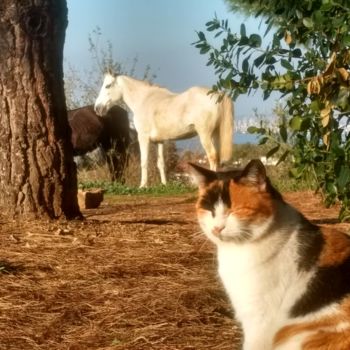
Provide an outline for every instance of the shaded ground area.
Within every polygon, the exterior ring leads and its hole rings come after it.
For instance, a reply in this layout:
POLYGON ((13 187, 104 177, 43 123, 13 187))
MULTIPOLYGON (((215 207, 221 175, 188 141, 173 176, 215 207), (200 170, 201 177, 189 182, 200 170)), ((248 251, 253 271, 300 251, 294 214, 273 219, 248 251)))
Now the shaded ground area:
MULTIPOLYGON (((230 350, 239 348, 240 333, 231 316, 231 309, 216 274, 215 252, 212 246, 199 231, 194 212, 195 195, 186 195, 177 197, 115 197, 107 198, 100 209, 85 211, 86 220, 82 222, 11 222, 1 219, 0 262, 0 350, 24 350, 51 349, 80 350, 87 349, 140 350, 144 349, 181 350, 230 350)), ((303 211, 305 215, 318 224, 335 225, 349 232, 350 224, 336 224, 337 208, 323 209, 319 199, 309 192, 287 194, 286 198, 303 211)))

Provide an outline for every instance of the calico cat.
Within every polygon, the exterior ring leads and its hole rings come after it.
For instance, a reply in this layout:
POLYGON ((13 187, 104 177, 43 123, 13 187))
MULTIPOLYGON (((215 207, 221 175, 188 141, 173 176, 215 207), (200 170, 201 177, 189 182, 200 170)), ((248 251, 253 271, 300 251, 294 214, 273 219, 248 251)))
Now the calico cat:
POLYGON ((200 226, 209 239, 216 244, 217 248, 219 273, 226 291, 232 303, 237 320, 241 323, 244 335, 243 350, 350 350, 350 237, 338 231, 318 227, 310 222, 299 212, 284 201, 281 195, 272 185, 266 174, 265 166, 258 160, 252 160, 244 169, 230 172, 214 172, 190 163, 191 174, 199 188, 199 196, 196 208, 200 226))

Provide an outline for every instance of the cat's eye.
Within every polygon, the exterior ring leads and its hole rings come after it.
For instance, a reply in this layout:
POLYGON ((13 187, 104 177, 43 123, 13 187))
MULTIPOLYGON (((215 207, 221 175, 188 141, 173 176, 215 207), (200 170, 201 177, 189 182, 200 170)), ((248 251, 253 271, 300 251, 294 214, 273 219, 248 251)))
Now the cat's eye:
POLYGON ((215 215, 214 211, 214 207, 213 206, 209 201, 205 200, 204 199, 201 203, 201 206, 204 210, 209 211, 212 213, 212 217, 213 216, 215 215))
POLYGON ((108 89, 112 86, 111 82, 110 84, 108 84, 104 87, 107 89, 108 89))

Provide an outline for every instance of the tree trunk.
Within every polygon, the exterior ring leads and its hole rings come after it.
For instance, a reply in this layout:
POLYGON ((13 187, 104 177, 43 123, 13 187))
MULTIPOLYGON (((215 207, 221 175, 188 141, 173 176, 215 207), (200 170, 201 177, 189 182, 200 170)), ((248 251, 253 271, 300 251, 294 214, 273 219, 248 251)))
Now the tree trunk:
POLYGON ((65 0, 0 0, 0 160, 0 209, 2 214, 18 217, 42 217, 57 218, 62 216, 69 218, 81 216, 77 201, 77 189, 76 168, 74 162, 63 87, 63 49, 67 19, 67 8, 65 0))

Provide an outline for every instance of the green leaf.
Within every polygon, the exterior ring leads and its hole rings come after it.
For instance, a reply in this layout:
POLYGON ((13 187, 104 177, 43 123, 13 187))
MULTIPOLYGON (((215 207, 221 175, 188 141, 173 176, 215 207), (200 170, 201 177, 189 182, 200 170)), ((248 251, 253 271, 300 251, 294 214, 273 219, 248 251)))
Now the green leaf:
POLYGON ((264 37, 266 37, 266 36, 269 32, 271 29, 273 25, 273 21, 270 21, 270 22, 267 27, 264 34, 264 37))
POLYGON ((342 191, 345 187, 350 185, 350 170, 348 166, 346 165, 342 165, 339 174, 337 178, 337 183, 339 187, 340 190, 342 191))
POLYGON ((305 27, 309 28, 313 28, 314 22, 313 24, 313 20, 309 17, 304 17, 302 21, 305 27))
POLYGON ((223 32, 224 31, 220 31, 216 33, 214 37, 215 38, 219 37, 223 32))
POLYGON ((257 57, 254 61, 254 65, 257 67, 259 67, 261 65, 264 60, 266 56, 266 53, 263 53, 263 54, 257 57))
POLYGON ((297 116, 293 117, 290 121, 290 126, 292 130, 298 131, 302 128, 301 127, 303 120, 300 116, 297 116))
POLYGON ((263 137, 261 138, 260 138, 258 143, 260 144, 258 145, 262 145, 267 144, 265 143, 269 140, 268 137, 263 137))
POLYGON ((316 113, 320 111, 319 102, 318 100, 315 100, 311 102, 310 104, 310 108, 313 112, 317 112, 316 113))
POLYGON ((203 46, 200 50, 200 54, 204 54, 208 52, 209 50, 210 52, 210 46, 208 45, 203 46))
POLYGON ((280 150, 280 145, 278 145, 268 151, 266 155, 266 158, 269 158, 277 152, 278 152, 279 148, 280 150))
POLYGON ((242 69, 244 73, 247 73, 249 69, 249 59, 248 57, 244 59, 242 63, 242 69))
POLYGON ((247 45, 249 44, 249 40, 248 37, 244 36, 242 36, 241 39, 240 39, 238 44, 241 46, 247 45))
POLYGON ((296 58, 298 58, 302 56, 302 52, 301 50, 297 48, 298 49, 294 49, 292 52, 292 56, 296 58))
POLYGON ((272 47, 275 48, 280 48, 280 39, 276 34, 273 36, 272 47))
POLYGON ((259 129, 260 128, 258 128, 254 126, 249 126, 251 127, 248 127, 247 131, 251 134, 257 133, 259 129))
POLYGON ((281 157, 279 159, 276 165, 277 166, 281 163, 285 161, 287 157, 290 153, 290 151, 288 150, 286 151, 285 151, 281 157))
POLYGON ((246 28, 244 23, 242 23, 240 27, 240 33, 241 37, 246 37, 246 28))
POLYGON ((271 55, 267 55, 266 58, 266 64, 270 65, 276 63, 277 61, 276 59, 273 55, 269 54, 271 55))
POLYGON ((341 108, 343 110, 349 109, 350 105, 349 104, 349 98, 350 92, 347 87, 341 87, 339 92, 337 96, 336 95, 334 99, 335 104, 341 108))
POLYGON ((257 34, 254 34, 250 35, 249 39, 249 43, 251 47, 257 48, 261 46, 262 41, 261 37, 257 34))
POLYGON ((265 80, 261 82, 260 86, 262 90, 266 90, 268 89, 270 85, 268 81, 265 80))
POLYGON ((280 60, 282 67, 283 67, 287 69, 288 70, 293 70, 294 68, 292 64, 287 60, 285 59, 281 59, 281 62, 280 60))
POLYGON ((343 46, 350 46, 350 35, 346 35, 342 38, 341 42, 343 46))
POLYGON ((303 169, 299 168, 292 168, 289 172, 291 176, 295 177, 293 178, 298 178, 302 175, 303 171, 303 169))
POLYGON ((337 188, 334 182, 332 181, 334 180, 330 180, 326 181, 326 188, 329 195, 336 195, 337 191, 337 188))
POLYGON ((286 125, 281 125, 279 128, 280 135, 283 142, 287 142, 288 134, 287 135, 287 130, 285 126, 286 125))
POLYGON ((218 20, 216 19, 212 20, 214 21, 210 21, 206 23, 206 26, 208 31, 212 31, 216 30, 220 28, 220 24, 218 20))
POLYGON ((321 25, 325 18, 322 12, 318 10, 318 11, 313 12, 312 17, 314 21, 316 26, 317 26, 321 25))
POLYGON ((270 96, 272 91, 270 90, 264 90, 263 95, 263 100, 265 100, 269 98, 270 96))
POLYGON ((199 38, 201 41, 205 41, 206 39, 206 38, 203 32, 201 31, 200 30, 197 34, 199 38))
POLYGON ((296 14, 297 18, 301 19, 303 16, 302 12, 297 9, 296 12, 296 14))
POLYGON ((228 19, 226 19, 224 23, 224 27, 226 31, 228 28, 228 19))

